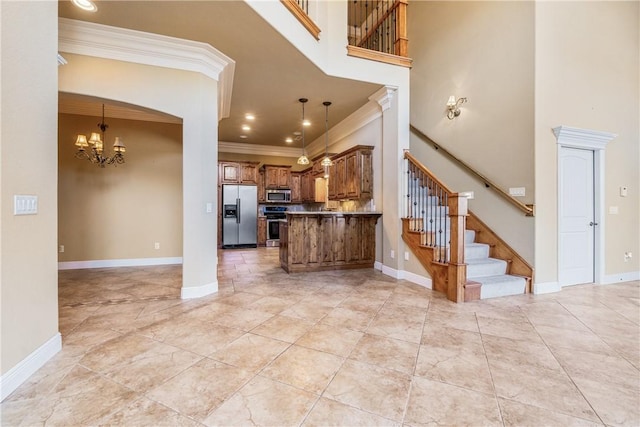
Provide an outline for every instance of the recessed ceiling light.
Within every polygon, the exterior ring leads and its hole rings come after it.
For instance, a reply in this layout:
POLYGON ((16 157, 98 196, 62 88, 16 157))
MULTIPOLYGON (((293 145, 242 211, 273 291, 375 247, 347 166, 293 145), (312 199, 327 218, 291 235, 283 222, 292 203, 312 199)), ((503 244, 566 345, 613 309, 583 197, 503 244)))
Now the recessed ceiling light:
POLYGON ((309 126, 311 125, 310 121, 305 119, 303 122, 303 126, 309 126))
POLYGON ((247 131, 251 130, 250 126, 246 125, 242 125, 242 130, 247 131))
POLYGON ((292 143, 293 141, 294 140, 290 137, 289 137, 285 139, 285 142, 288 143, 292 143))
POLYGON ((71 0, 74 5, 86 11, 92 12, 96 12, 97 11, 97 7, 93 1, 89 0, 71 0))
POLYGON ((242 139, 246 139, 247 137, 247 135, 240 135, 241 140, 242 139))
POLYGON ((255 118, 256 117, 252 114, 249 114, 249 113, 245 115, 245 118, 248 120, 254 120, 255 118))

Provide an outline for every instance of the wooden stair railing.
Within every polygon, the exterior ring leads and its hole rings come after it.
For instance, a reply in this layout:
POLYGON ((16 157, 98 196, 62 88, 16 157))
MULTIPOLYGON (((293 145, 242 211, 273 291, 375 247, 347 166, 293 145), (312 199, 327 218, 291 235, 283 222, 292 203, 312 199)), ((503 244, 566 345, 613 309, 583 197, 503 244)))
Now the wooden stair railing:
POLYGON ((407 163, 407 206, 406 219, 403 223, 403 238, 414 251, 421 251, 427 254, 428 258, 418 256, 419 260, 431 275, 435 289, 446 293, 448 299, 455 302, 465 301, 464 286, 466 279, 466 265, 464 261, 464 234, 466 227, 467 199, 452 191, 407 151, 404 152, 407 163))
POLYGON ((348 55, 407 67, 411 66, 412 60, 408 58, 407 17, 407 10, 408 0, 350 0, 348 4, 349 39, 347 49, 348 55))
POLYGON ((525 293, 530 293, 534 270, 522 257, 475 215, 467 210, 467 198, 452 191, 429 170, 407 151, 405 151, 406 171, 407 179, 406 194, 407 200, 405 216, 402 221, 402 237, 431 276, 434 290, 445 293, 448 299, 455 302, 470 301, 480 299, 481 284, 467 279, 464 256, 465 230, 474 230, 476 234, 476 242, 490 245, 490 256, 508 261, 508 274, 523 277, 526 281, 525 293))

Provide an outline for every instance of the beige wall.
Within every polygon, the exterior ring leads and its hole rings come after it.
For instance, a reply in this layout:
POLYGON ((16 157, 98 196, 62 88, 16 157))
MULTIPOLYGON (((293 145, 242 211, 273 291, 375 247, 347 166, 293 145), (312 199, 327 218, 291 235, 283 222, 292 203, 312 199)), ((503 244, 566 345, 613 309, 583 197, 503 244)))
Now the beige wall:
POLYGON ((182 257, 182 125, 107 118, 106 146, 110 148, 115 136, 120 136, 126 145, 126 164, 102 168, 85 160, 75 159, 75 136, 79 133, 90 134, 102 118, 67 114, 60 114, 58 132, 59 160, 58 227, 58 244, 65 246, 65 253, 59 253, 58 261, 78 261, 170 257, 182 257), (154 242, 160 243, 160 249, 154 250, 154 242))
POLYGON ((1 1, 0 6, 1 50, 1 158, 0 162, 1 196, 0 216, 1 338, 1 371, 3 375, 58 333, 56 229, 57 225, 57 148, 54 140, 57 127, 57 4, 53 2, 11 2, 1 1), (38 195, 38 215, 13 216, 13 198, 15 194, 38 195))
POLYGON ((217 230, 215 210, 217 197, 217 168, 211 166, 217 164, 217 82, 201 74, 171 69, 65 53, 68 64, 60 68, 59 91, 87 95, 124 102, 163 112, 183 119, 182 135, 183 149, 182 164, 183 260, 183 296, 196 296, 217 291, 217 230), (207 202, 214 206, 214 212, 206 212, 207 202))
MULTIPOLYGON (((506 190, 510 187, 526 187, 526 197, 519 199, 525 203, 534 203, 534 24, 535 12, 533 2, 429 2, 410 2, 409 23, 410 55, 414 60, 411 75, 411 123, 462 160, 506 190), (445 105, 450 95, 469 98, 461 108, 461 115, 453 120, 447 119, 445 105)), ((474 191, 475 198, 469 201, 469 208, 493 229, 530 263, 534 263, 534 220, 504 201, 471 175, 412 134, 410 148, 412 153, 454 191, 474 191)))
POLYGON ((640 95, 639 40, 640 2, 537 2, 536 7, 536 201, 537 208, 536 229, 536 261, 538 282, 557 282, 557 144, 551 129, 561 125, 617 133, 618 137, 608 144, 605 153, 605 274, 610 276, 639 271, 640 229, 639 187, 640 95), (619 197, 619 187, 624 185, 629 187, 629 197, 619 197), (625 264, 623 257, 625 251, 634 251, 634 258, 625 264), (610 206, 619 206, 619 215, 607 214, 610 206))

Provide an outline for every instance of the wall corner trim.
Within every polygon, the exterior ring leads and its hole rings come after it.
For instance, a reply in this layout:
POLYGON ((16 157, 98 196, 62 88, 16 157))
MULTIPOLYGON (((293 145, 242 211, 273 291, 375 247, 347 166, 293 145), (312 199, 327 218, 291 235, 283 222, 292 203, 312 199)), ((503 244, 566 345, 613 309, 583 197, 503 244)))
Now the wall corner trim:
POLYGON ((64 18, 59 18, 58 37, 59 51, 95 57, 200 73, 218 82, 218 120, 229 116, 235 66, 235 61, 213 47, 205 43, 88 22, 64 18))
POLYGON ((218 292, 218 282, 216 281, 214 282, 198 286, 193 286, 187 287, 183 286, 181 290, 181 299, 191 299, 203 297, 218 292))
POLYGON ((14 391, 56 354, 62 349, 62 343, 61 334, 58 332, 38 348, 0 377, 0 401, 2 401, 14 391))

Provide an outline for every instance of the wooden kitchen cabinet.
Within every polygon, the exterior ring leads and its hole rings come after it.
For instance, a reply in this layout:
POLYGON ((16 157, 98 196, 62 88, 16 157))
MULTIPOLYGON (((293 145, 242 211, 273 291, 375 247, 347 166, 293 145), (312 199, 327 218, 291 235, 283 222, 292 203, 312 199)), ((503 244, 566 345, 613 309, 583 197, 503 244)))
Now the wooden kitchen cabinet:
POLYGON ((329 190, 329 200, 367 200, 372 198, 373 194, 373 188, 372 151, 373 147, 369 146, 356 146, 333 159, 334 165, 330 167, 329 190))
POLYGON ((303 174, 298 172, 291 172, 290 178, 291 180, 291 203, 299 203, 304 201, 302 195, 301 190, 301 181, 303 174))
POLYGON ((257 187, 258 199, 258 203, 263 203, 266 201, 265 180, 265 175, 263 170, 258 171, 258 182, 257 187))
POLYGON ((376 223, 382 214, 370 212, 351 213, 343 212, 287 212, 287 221, 280 226, 280 259, 282 268, 289 273, 294 272, 360 268, 371 268, 375 264, 375 251, 376 223))
POLYGON ((219 179, 219 184, 258 184, 258 171, 257 167, 259 163, 253 162, 227 162, 223 161, 218 163, 219 179))
POLYGON ((284 166, 264 165, 265 181, 265 189, 291 189, 291 175, 290 166, 284 166))
POLYGON ((260 246, 266 246, 267 235, 267 231, 266 218, 264 217, 258 217, 257 239, 257 245, 260 246))

